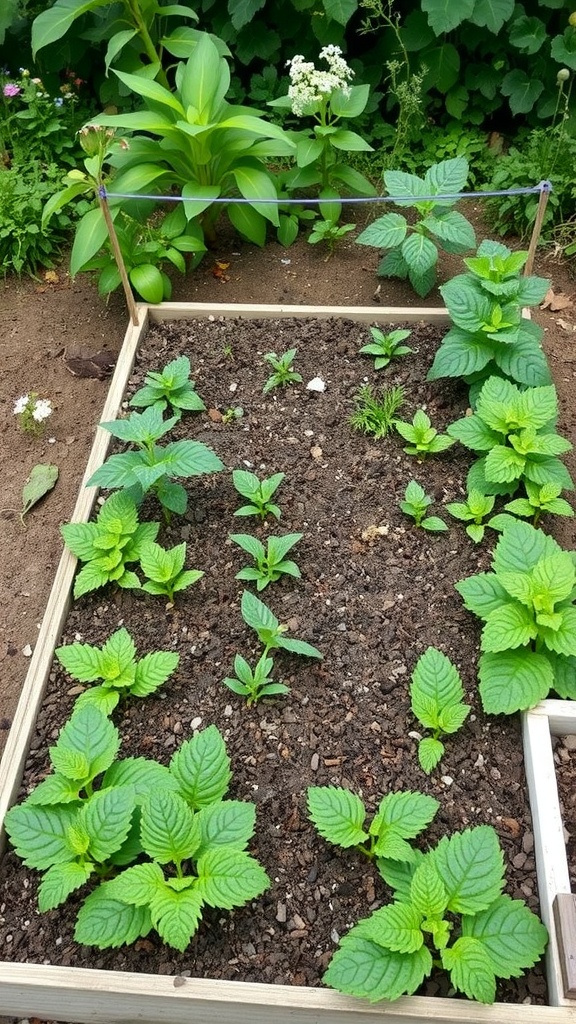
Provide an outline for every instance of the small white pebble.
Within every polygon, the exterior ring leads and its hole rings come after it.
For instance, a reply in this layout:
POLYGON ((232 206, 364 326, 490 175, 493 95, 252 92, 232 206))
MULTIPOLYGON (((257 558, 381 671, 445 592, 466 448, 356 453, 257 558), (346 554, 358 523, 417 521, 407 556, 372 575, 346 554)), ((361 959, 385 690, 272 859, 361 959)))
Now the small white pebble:
POLYGON ((307 390, 320 393, 326 391, 326 384, 321 377, 315 377, 308 382, 306 386, 307 390))
POLYGON ((195 717, 191 722, 191 728, 194 730, 198 729, 202 723, 202 718, 200 717, 195 717))
POLYGON ((238 386, 237 382, 232 382, 229 386, 229 391, 233 393, 237 391, 238 386))
POLYGON ((27 644, 22 650, 22 654, 27 658, 31 657, 32 653, 32 648, 30 644, 27 644))
POLYGON ((445 775, 447 776, 442 776, 441 779, 442 783, 446 786, 450 786, 452 785, 454 780, 451 776, 445 775))

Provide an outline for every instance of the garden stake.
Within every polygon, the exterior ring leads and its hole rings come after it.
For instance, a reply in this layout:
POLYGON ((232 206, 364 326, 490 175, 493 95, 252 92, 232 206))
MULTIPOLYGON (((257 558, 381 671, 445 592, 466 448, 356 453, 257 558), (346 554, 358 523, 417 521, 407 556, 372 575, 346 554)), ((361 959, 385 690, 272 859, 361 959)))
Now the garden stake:
POLYGON ((549 195, 553 185, 548 181, 542 181, 540 184, 541 190, 532 234, 528 251, 528 256, 523 275, 528 276, 532 274, 535 255, 537 245, 540 235, 545 212, 549 195))
POLYGON ((137 308, 129 281, 124 262, 112 219, 110 213, 106 197, 101 189, 99 192, 99 199, 101 208, 107 228, 112 248, 116 262, 121 278, 132 323, 135 327, 139 325, 139 320, 137 308))

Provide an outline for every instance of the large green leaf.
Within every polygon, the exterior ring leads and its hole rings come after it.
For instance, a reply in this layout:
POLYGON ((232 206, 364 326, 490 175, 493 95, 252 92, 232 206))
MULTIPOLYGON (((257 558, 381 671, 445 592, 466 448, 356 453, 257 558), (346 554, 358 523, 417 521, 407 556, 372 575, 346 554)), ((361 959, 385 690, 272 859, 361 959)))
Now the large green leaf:
POLYGON ((433 853, 433 862, 444 884, 448 898, 446 907, 454 913, 464 913, 473 914, 490 906, 500 895, 504 882, 504 866, 503 857, 495 830, 489 826, 477 826, 441 839, 433 853))
POLYGON ((130 785, 99 790, 91 796, 82 807, 80 818, 82 826, 90 837, 89 854, 95 861, 104 862, 123 845, 129 833, 135 802, 134 791, 130 785))
POLYGON ((90 11, 107 5, 110 0, 56 0, 56 3, 47 10, 42 11, 34 20, 32 24, 32 51, 34 59, 40 49, 63 37, 77 18, 90 11))
POLYGON ((362 231, 356 240, 358 244, 367 245, 385 249, 398 247, 406 237, 407 227, 406 219, 402 215, 395 213, 389 213, 379 218, 362 231))
POLYGON ((515 5, 515 0, 476 0, 470 19, 472 23, 481 27, 485 27, 494 34, 498 34, 506 21, 511 18, 515 5))
POLYGON ((155 894, 150 907, 152 923, 164 941, 181 952, 185 951, 197 929, 200 922, 203 901, 199 891, 195 889, 186 888, 181 891, 176 891, 167 884, 155 894))
POLYGON ((368 101, 370 91, 370 87, 367 83, 360 85, 355 85, 350 88, 349 92, 345 93, 341 90, 336 91, 332 96, 331 101, 331 111, 337 117, 342 117, 355 118, 362 114, 368 101))
POLYGON ((392 1001, 415 992, 432 969, 432 956, 425 945, 413 953, 396 953, 363 936, 363 923, 360 923, 345 936, 333 957, 323 978, 324 983, 345 994, 363 998, 373 1003, 383 1000, 392 1001))
POLYGON ((185 110, 193 109, 196 113, 195 118, 188 117, 188 120, 205 125, 213 119, 228 90, 230 82, 230 74, 227 63, 220 55, 214 42, 208 34, 202 32, 195 47, 183 70, 180 87, 183 106, 185 110))
POLYGON ((480 941, 490 956, 497 976, 504 978, 518 977, 538 960, 545 948, 548 937, 546 928, 521 900, 513 900, 507 895, 502 895, 488 908, 472 917, 464 916, 462 920, 462 936, 472 936, 480 941))
POLYGON ((528 75, 524 70, 517 68, 505 74, 501 87, 502 94, 508 97, 511 110, 513 114, 527 113, 531 111, 544 89, 544 83, 536 77, 528 75))
POLYGON ((373 941, 386 949, 402 953, 414 953, 423 946, 423 934, 421 929, 422 913, 411 904, 398 902, 379 909, 366 920, 362 922, 362 937, 373 941))
POLYGON ((230 15, 232 23, 238 33, 245 25, 250 24, 256 14, 265 4, 265 0, 235 0, 230 9, 230 15))
POLYGON ((455 943, 441 952, 442 965, 449 971, 451 980, 455 988, 463 993, 470 999, 475 999, 483 1003, 492 1004, 495 998, 496 987, 495 982, 495 971, 492 959, 482 943, 472 937, 462 936, 457 939, 455 943))
POLYGON ((410 839, 416 836, 432 821, 440 806, 437 800, 422 793, 409 791, 402 791, 395 793, 390 793, 381 801, 370 828, 370 835, 378 835, 388 828, 393 828, 398 835, 405 839, 410 839))
POLYGON ((452 194, 459 193, 465 188, 469 170, 468 161, 463 157, 457 157, 445 160, 431 166, 426 172, 424 179, 425 186, 430 194, 452 194))
POLYGON ((357 795, 344 788, 327 786, 325 787, 309 787, 307 793, 308 812, 318 831, 327 840, 344 848, 361 844, 369 838, 363 827, 366 814, 366 810, 362 801, 357 795))
POLYGON ((159 83, 153 80, 149 80, 141 76, 115 70, 115 74, 131 92, 136 94, 170 109, 175 111, 180 117, 184 117, 185 113, 184 108, 174 93, 160 85, 159 83))
POLYGON ((51 807, 37 807, 24 803, 12 807, 7 813, 5 819, 5 827, 16 852, 26 865, 41 870, 48 868, 54 864, 65 864, 71 860, 73 853, 68 834, 76 819, 77 811, 67 806, 51 807))
POLYGON ((224 846, 240 850, 245 848, 254 831, 256 809, 254 804, 235 800, 225 800, 216 802, 202 808, 197 812, 196 821, 200 834, 200 845, 195 855, 197 859, 209 849, 224 846))
MULTIPOLYGON (((476 241, 474 229, 467 219, 456 210, 448 210, 441 215, 437 213, 424 219, 421 225, 444 243, 448 243, 451 252, 456 253, 467 252, 475 247, 476 241)), ((446 194, 453 189, 446 189, 446 194)))
POLYGON ((265 170, 246 163, 232 169, 232 175, 242 196, 248 200, 252 207, 275 226, 279 227, 278 210, 278 197, 275 184, 265 170), (258 202, 258 199, 272 200, 268 203, 258 202))
POLYGON ((160 863, 178 863, 193 856, 199 844, 199 831, 194 820, 193 813, 183 798, 175 793, 167 791, 152 792, 142 806, 141 833, 142 846, 149 856, 160 863))
POLYGON ((85 884, 93 870, 93 865, 89 863, 79 863, 74 861, 62 864, 55 864, 50 867, 44 876, 38 890, 38 908, 42 913, 55 908, 65 901, 70 894, 85 884))
POLYGON ((481 573, 455 583, 456 590, 460 593, 464 600, 465 607, 481 618, 486 619, 490 613, 500 608, 508 599, 506 592, 494 573, 481 573))
POLYGON ((197 860, 198 891, 204 902, 213 907, 228 909, 241 906, 260 895, 270 886, 270 881, 265 871, 255 859, 243 851, 222 847, 218 848, 212 847, 197 860))
POLYGON ((480 684, 479 690, 484 710, 490 714, 509 714, 535 706, 538 702, 546 697, 554 682, 553 671, 548 658, 544 655, 523 649, 493 653, 483 653, 480 658, 478 672, 480 684))
POLYGON ((422 178, 410 173, 390 170, 386 170, 383 175, 388 194, 396 201, 398 205, 414 205, 418 198, 427 195, 427 191, 422 178))
POLYGON ((493 567, 496 573, 505 572, 526 572, 533 568, 541 558, 556 555, 562 550, 553 538, 527 523, 520 521, 513 521, 504 530, 497 544, 493 558, 493 567))
POLYGON ((464 696, 462 681, 456 668, 443 652, 433 647, 428 647, 418 660, 412 675, 412 682, 410 690, 412 712, 426 728, 438 728, 438 716, 441 709, 461 701, 464 696))
POLYGON ((152 926, 148 908, 127 905, 111 897, 107 891, 107 883, 103 883, 87 897, 78 914, 74 934, 75 941, 81 944, 97 946, 101 949, 118 947, 124 944, 131 944, 139 937, 147 935, 152 926))
POLYGON ((454 327, 448 332, 436 353, 431 367, 427 376, 427 380, 435 380, 444 377, 462 377, 475 373, 484 369, 493 357, 493 344, 481 334, 472 335, 460 328, 454 327))
POLYGON ((70 259, 70 273, 73 278, 84 266, 102 247, 108 237, 108 231, 102 210, 98 207, 87 212, 80 221, 77 227, 70 259))
POLYGON ((429 24, 436 36, 440 36, 453 30, 472 15, 476 0, 462 0, 456 5, 453 0, 422 0, 421 5, 423 11, 427 14, 429 24))
MULTIPOLYGON (((441 45, 426 51, 421 60, 427 66, 423 81, 423 88, 428 89, 434 87, 443 93, 447 93, 457 82, 460 69, 460 57, 458 51, 454 45, 445 42, 441 45)), ((450 5, 451 9, 454 10, 453 0, 446 0, 450 5)))
POLYGON ((146 302, 155 305, 161 303, 164 297, 164 280, 161 272, 158 267, 151 264, 141 264, 131 268, 128 275, 131 284, 135 290, 142 298, 146 302))
POLYGON ((576 70, 576 32, 572 26, 567 27, 562 35, 556 35, 552 41, 551 46, 551 55, 554 60, 572 70, 576 70))
POLYGON ((83 781, 89 781, 109 767, 118 752, 120 740, 118 731, 111 721, 98 709, 90 707, 76 709, 61 731, 56 744, 49 749, 50 759, 55 769, 73 779, 74 775, 68 775, 67 769, 75 756, 81 758, 87 766, 83 781))
POLYGON ((533 616, 529 610, 517 602, 510 602, 488 614, 482 636, 481 650, 489 652, 500 652, 526 646, 537 637, 538 631, 533 616))
POLYGON ((231 776, 230 762, 223 739, 216 726, 212 725, 184 743, 171 759, 170 770, 179 783, 183 795, 192 808, 200 808, 222 799, 228 788, 231 776))
POLYGON ((408 266, 409 270, 419 275, 424 275, 436 265, 438 258, 438 251, 435 245, 427 238, 424 235, 417 232, 413 232, 406 237, 400 246, 402 255, 408 266))
POLYGON ((522 14, 520 17, 514 19, 509 30, 509 40, 511 45, 519 49, 528 54, 533 54, 539 51, 548 37, 546 25, 542 20, 536 17, 530 17, 522 14))
POLYGON ((230 204, 227 208, 228 218, 240 235, 260 247, 264 246, 266 239, 266 219, 255 209, 250 205, 230 204))

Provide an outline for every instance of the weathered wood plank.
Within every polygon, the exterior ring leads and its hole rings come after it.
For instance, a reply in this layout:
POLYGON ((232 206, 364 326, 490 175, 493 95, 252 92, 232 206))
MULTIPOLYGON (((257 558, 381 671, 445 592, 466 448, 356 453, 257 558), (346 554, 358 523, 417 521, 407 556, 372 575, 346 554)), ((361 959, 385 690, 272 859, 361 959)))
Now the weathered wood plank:
POLYGON ((570 894, 558 894, 555 898, 553 906, 555 926, 564 986, 564 994, 567 999, 576 1000, 576 895, 570 894))
POLYGON ((160 305, 147 307, 151 321, 157 322, 186 319, 211 315, 222 317, 238 317, 254 319, 269 318, 286 318, 290 317, 326 319, 340 317, 370 323, 378 322, 387 323, 408 321, 413 322, 426 322, 445 326, 451 321, 445 307, 433 308, 413 306, 408 307, 362 306, 330 306, 247 304, 236 303, 226 304, 190 303, 167 302, 160 305))

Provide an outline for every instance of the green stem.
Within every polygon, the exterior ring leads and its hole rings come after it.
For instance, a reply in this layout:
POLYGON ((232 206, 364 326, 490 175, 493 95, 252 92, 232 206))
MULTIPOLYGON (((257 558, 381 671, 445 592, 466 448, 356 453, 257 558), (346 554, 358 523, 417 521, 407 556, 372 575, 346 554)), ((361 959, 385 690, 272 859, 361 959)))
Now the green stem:
POLYGON ((166 75, 162 67, 161 58, 153 42, 139 6, 138 0, 124 0, 144 47, 145 52, 151 63, 159 65, 159 70, 156 77, 158 82, 167 89, 171 89, 166 75))

